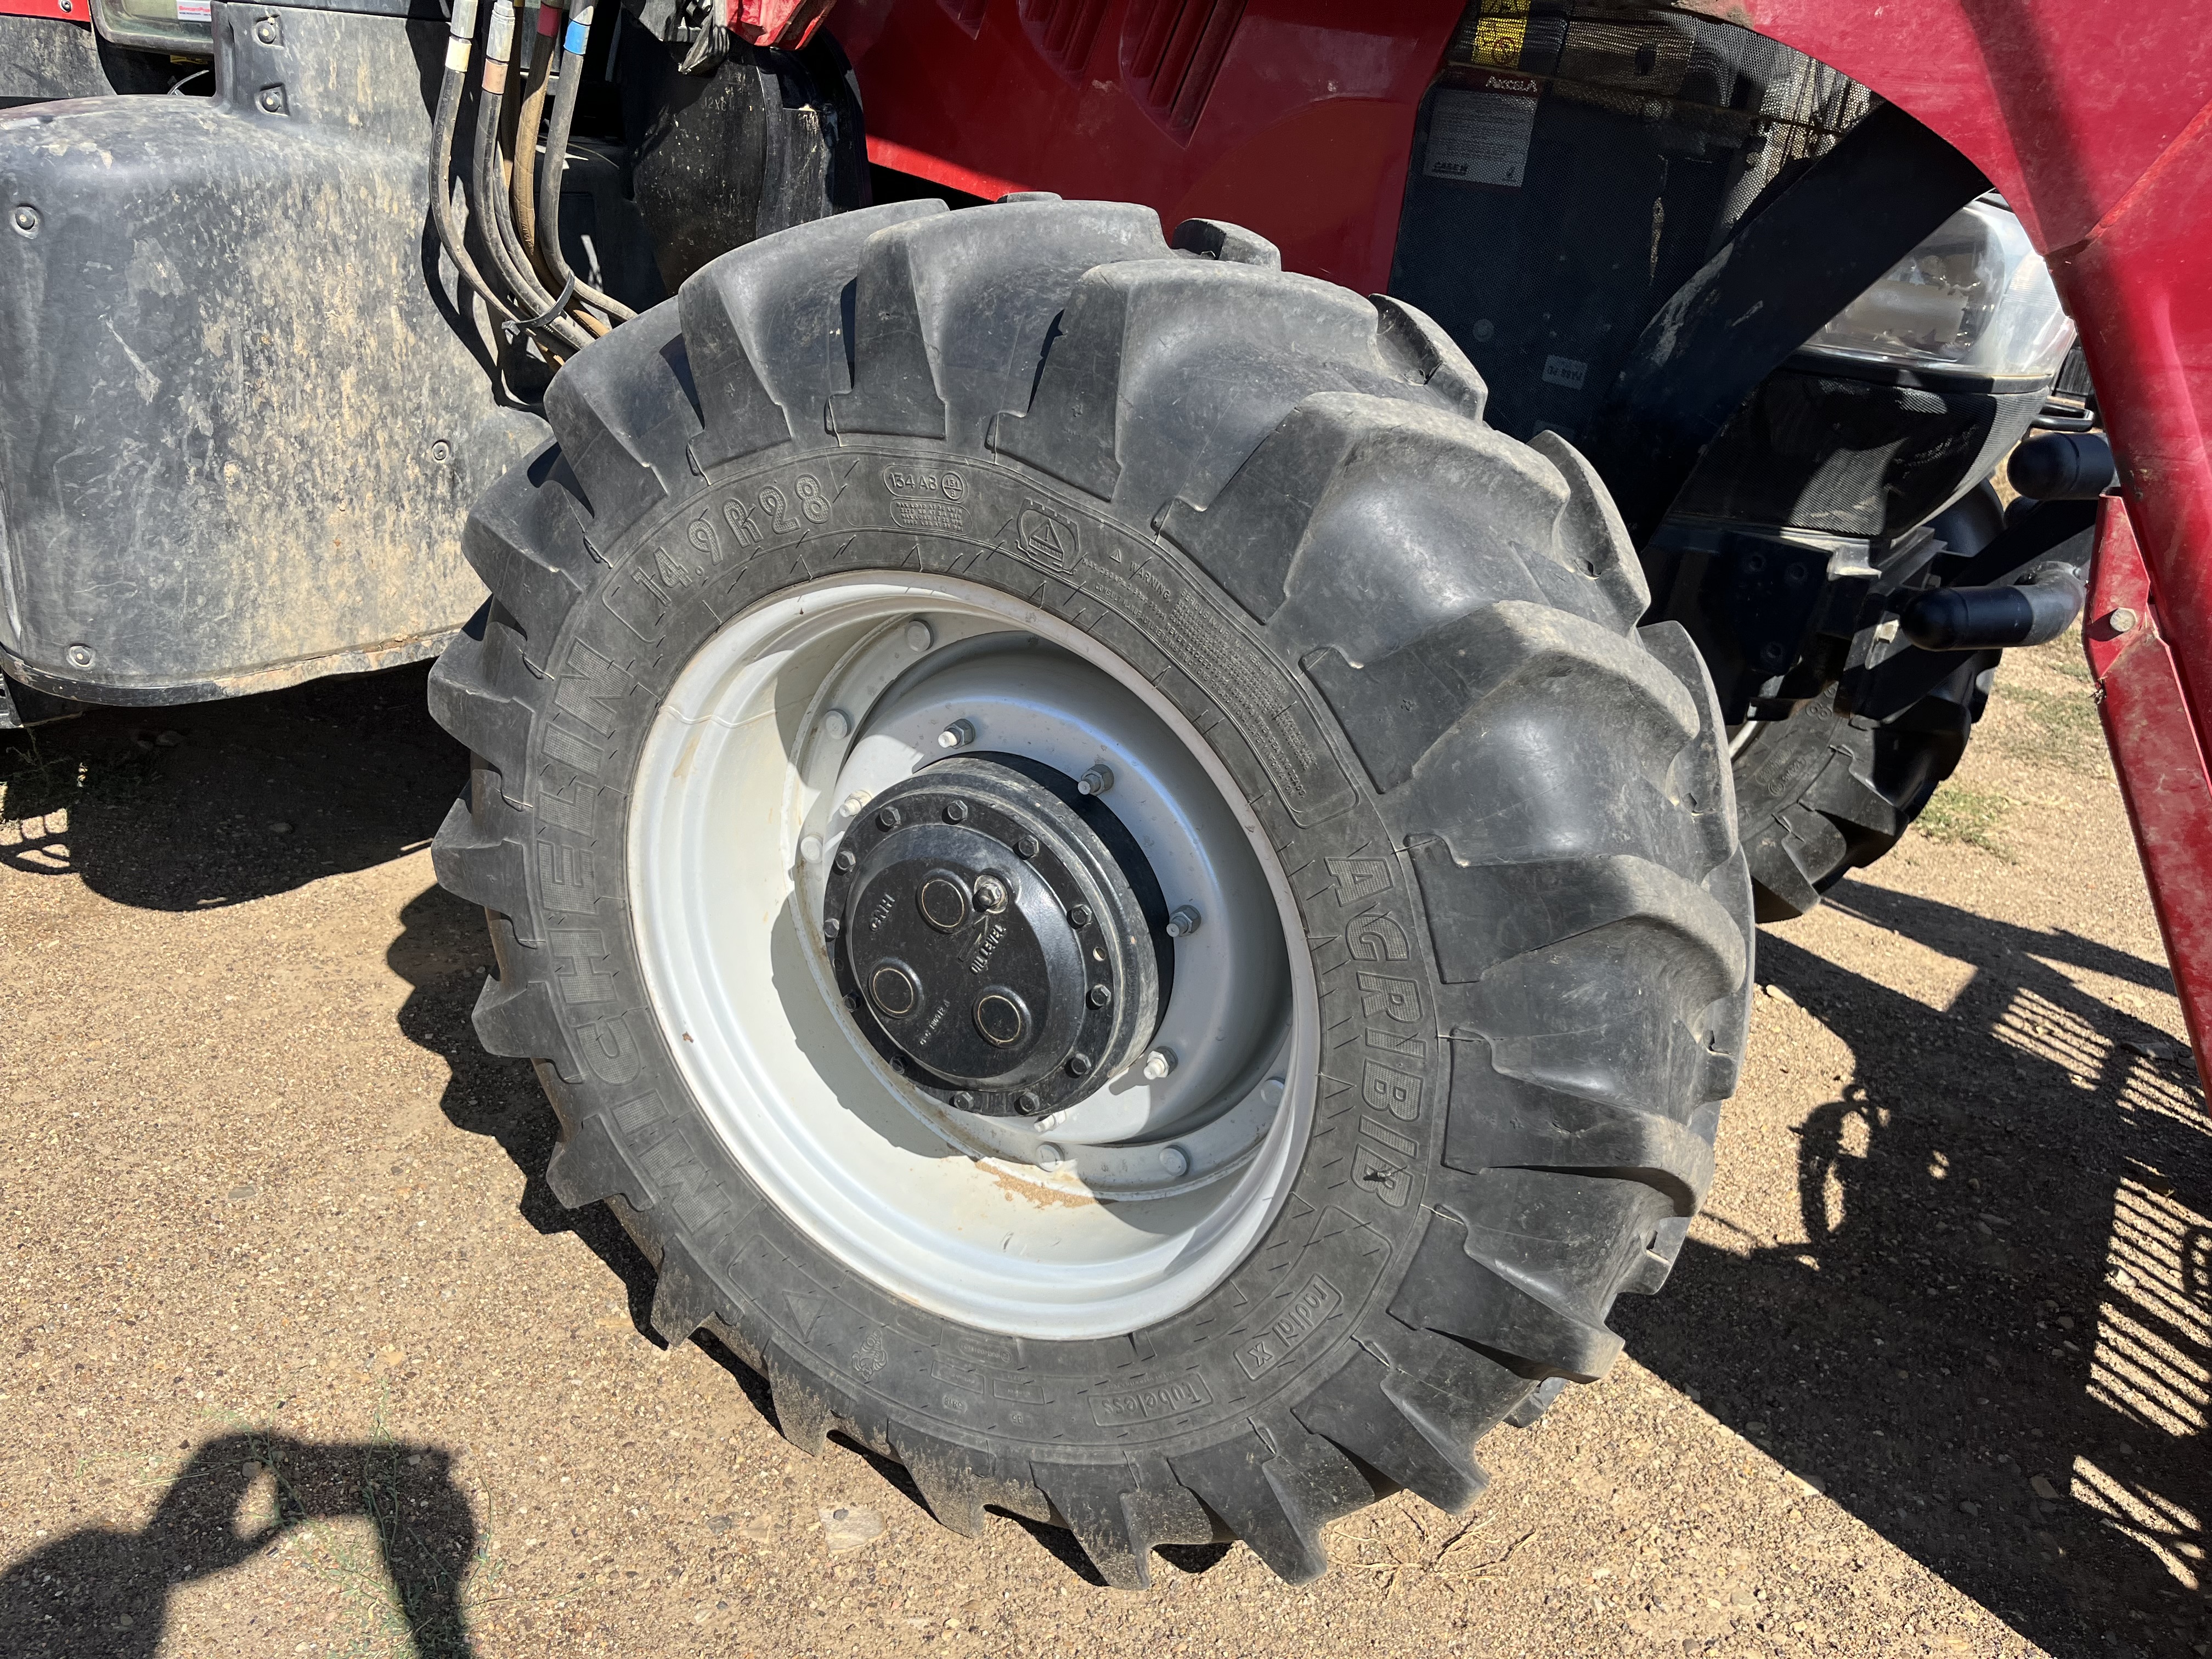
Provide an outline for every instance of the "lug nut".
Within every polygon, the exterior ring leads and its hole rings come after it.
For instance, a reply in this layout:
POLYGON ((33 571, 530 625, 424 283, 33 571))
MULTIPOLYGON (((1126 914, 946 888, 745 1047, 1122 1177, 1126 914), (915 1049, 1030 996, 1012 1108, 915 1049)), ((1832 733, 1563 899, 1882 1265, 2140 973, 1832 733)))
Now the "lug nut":
POLYGON ((1024 860, 1036 859, 1041 849, 1041 844, 1036 836, 1025 834, 1018 837, 1014 844, 1014 848, 1019 857, 1024 860))
POLYGON ((1165 930, 1170 938, 1177 939, 1194 933, 1200 925, 1200 915, 1194 908, 1186 905, 1176 908, 1170 915, 1165 930))
POLYGON ((1177 1063, 1176 1057, 1172 1051, 1165 1048, 1153 1048, 1144 1056, 1141 1066, 1141 1075, 1146 1080, 1156 1082, 1164 1079, 1174 1071, 1177 1063))
POLYGON ((1072 927, 1079 929, 1088 927, 1092 920, 1092 913, 1088 906, 1079 903, 1071 907, 1067 914, 1068 921, 1072 927))
POLYGON ((1188 1154, 1179 1146, 1170 1146, 1162 1148, 1160 1154, 1160 1165, 1170 1178, 1179 1178, 1188 1172, 1190 1163, 1188 1154))
POLYGON ((956 824, 964 823, 969 815, 969 809, 964 801, 955 800, 947 804, 944 810, 944 816, 946 821, 956 824))
POLYGON ((957 1091, 951 1095, 949 1103, 957 1109, 972 1111, 975 1103, 975 1096, 969 1091, 957 1091))
POLYGON ((1015 1103, 1018 1110, 1024 1115, 1033 1116, 1041 1109, 1042 1103, 1037 1094, 1030 1091, 1024 1091, 1017 1095, 1015 1103))
POLYGON ((901 822, 901 815, 896 807, 887 806, 879 810, 876 815, 876 821, 879 828, 886 831, 896 829, 901 822))
POLYGON ((910 650, 919 653, 928 650, 933 641, 933 633, 929 624, 919 617, 908 622, 903 633, 904 642, 910 650))
POLYGON ((831 708, 823 714, 821 724, 824 733, 833 739, 841 740, 848 735, 852 728, 849 717, 841 709, 831 708))
POLYGON ((842 931, 842 920, 836 917, 831 917, 825 920, 823 925, 823 930, 825 939, 833 940, 838 937, 842 931))
POLYGON ((1078 781, 1077 787, 1079 793, 1087 796, 1102 796, 1113 787, 1114 777, 1110 769, 1103 763, 1097 763, 1088 769, 1078 781))
POLYGON ((833 860, 835 867, 840 872, 849 873, 857 865, 857 854, 849 848, 841 848, 833 860))
POLYGON ((975 736, 975 728, 970 720, 961 719, 951 722, 939 732, 937 741, 939 747, 947 750, 957 749, 974 742, 975 736))
POLYGON ((1079 1079, 1087 1076, 1092 1069, 1093 1063, 1089 1056, 1079 1052, 1070 1056, 1066 1063, 1066 1068, 1069 1074, 1079 1079))
POLYGON ((1088 1000, 1091 1006, 1103 1009, 1111 1002, 1113 994, 1110 986, 1102 983, 1094 985, 1090 990, 1088 1000))

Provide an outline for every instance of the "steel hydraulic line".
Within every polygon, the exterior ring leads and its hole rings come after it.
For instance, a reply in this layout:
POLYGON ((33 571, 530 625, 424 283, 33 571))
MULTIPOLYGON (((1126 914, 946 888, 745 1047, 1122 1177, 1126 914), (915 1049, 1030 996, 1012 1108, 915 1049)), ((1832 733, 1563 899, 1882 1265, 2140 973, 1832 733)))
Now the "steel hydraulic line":
POLYGON ((550 276, 574 286, 574 294, 617 322, 633 319, 636 313, 582 280, 569 268, 559 243, 559 219, 561 188, 592 18, 593 0, 581 0, 571 15, 562 40, 558 83, 553 100, 554 109, 544 147, 544 161, 538 179, 538 247, 550 276))
POLYGON ((495 0, 486 33, 484 66, 476 118, 473 208, 477 211, 482 238, 499 273, 521 305, 531 307, 534 314, 521 320, 574 350, 593 337, 565 313, 573 287, 556 297, 544 290, 516 244, 506 210, 507 192, 501 167, 499 127, 515 21, 513 0, 495 0))

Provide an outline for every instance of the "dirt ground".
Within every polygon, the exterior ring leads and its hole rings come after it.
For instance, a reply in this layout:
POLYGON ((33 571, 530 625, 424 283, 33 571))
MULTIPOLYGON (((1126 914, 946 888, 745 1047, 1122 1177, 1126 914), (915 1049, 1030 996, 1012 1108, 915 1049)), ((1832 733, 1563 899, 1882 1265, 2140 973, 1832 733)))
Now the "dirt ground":
POLYGON ((2077 654, 2069 642, 2011 659, 1966 768, 1899 851, 1805 921, 1763 931, 1751 1064, 1723 1129, 1719 1181, 1667 1292, 1618 1309, 1630 1356, 1528 1432, 1501 1428, 1484 1449, 1494 1484, 1465 1521, 1402 1495, 1334 1529, 1329 1578, 1286 1589, 1241 1547, 1169 1551, 1146 1596, 1103 1589, 1064 1535, 1000 1516, 979 1542, 938 1528, 896 1470, 845 1446, 810 1460, 777 1437, 763 1387, 726 1355, 653 1340, 646 1267, 605 1212, 564 1212, 543 1181, 553 1123, 528 1067, 479 1053, 467 1017, 489 957, 482 918, 434 886, 426 845, 462 778, 463 759, 424 717, 420 669, 204 708, 101 714, 0 744, 0 950, 9 998, 0 1042, 0 1228, 9 1255, 0 1296, 0 1654, 92 1656, 1054 1654, 2212 1654, 2202 1577, 2212 1487, 2204 1432, 2212 1366, 2212 1136, 2077 654))

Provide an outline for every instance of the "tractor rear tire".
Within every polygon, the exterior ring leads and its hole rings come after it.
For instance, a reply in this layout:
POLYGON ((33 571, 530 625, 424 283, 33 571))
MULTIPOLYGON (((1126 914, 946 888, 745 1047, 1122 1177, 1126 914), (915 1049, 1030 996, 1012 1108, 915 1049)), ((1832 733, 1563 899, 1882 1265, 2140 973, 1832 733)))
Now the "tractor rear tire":
POLYGON ((1958 765, 1987 701, 1989 682, 2001 653, 1985 652, 1962 659, 1957 672, 1885 725, 1838 716, 1832 689, 1784 720, 1752 726, 1733 759, 1740 837, 1750 869, 1758 921, 1785 921, 1807 914, 1852 869, 1868 866, 1891 850, 1958 765))
MULTIPOLYGON (((1474 1444, 1551 1379, 1593 1380, 1621 1347, 1605 1322, 1616 1295, 1659 1288, 1710 1181, 1717 1117, 1739 1071, 1753 945, 1718 704, 1691 640, 1674 623, 1639 629, 1646 590, 1620 521, 1588 464, 1555 434, 1522 446, 1485 427, 1478 375, 1434 324, 1403 305, 1287 274, 1260 238, 1202 222, 1165 240, 1148 209, 1024 198, 961 212, 902 202, 797 228, 727 254, 564 368, 546 398, 556 440, 476 506, 463 544, 494 600, 432 677, 434 714, 476 756, 472 787, 436 838, 439 879, 489 911, 498 967, 475 1017, 492 1053, 534 1060, 563 1130, 547 1180, 565 1204, 609 1203, 659 1269, 653 1323, 672 1344, 706 1328, 767 1377, 781 1431, 811 1452, 834 1431, 906 1466, 938 1519, 972 1534, 990 1505, 1070 1529, 1109 1583, 1144 1586, 1154 1546, 1236 1536, 1293 1583, 1326 1571, 1322 1527, 1399 1487, 1463 1512, 1485 1486, 1474 1444), (822 888, 848 839, 906 822, 880 799, 993 764, 1074 776, 1088 721, 1128 739, 1036 811, 1099 824, 1099 798, 1143 841, 1164 888, 1218 878, 1220 913, 1131 924, 1180 963, 1163 1004, 1245 1008, 1201 1034, 1236 1058, 1176 1127, 1042 1140, 1136 1098, 1137 1068, 1036 1123, 966 1109, 884 1043, 911 982, 878 1006, 836 989, 881 912, 835 914, 822 888)), ((1212 1045, 1144 1056, 1155 1106, 1213 1063, 1212 1045)))

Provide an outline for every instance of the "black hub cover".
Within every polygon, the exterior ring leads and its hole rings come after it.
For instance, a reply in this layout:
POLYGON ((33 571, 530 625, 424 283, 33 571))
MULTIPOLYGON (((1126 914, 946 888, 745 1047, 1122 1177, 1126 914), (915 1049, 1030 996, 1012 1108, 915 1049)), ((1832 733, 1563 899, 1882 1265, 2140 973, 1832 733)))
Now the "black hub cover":
POLYGON ((1120 820, 1062 773, 1018 756, 979 753, 939 762, 875 797, 844 834, 826 884, 823 928, 839 988, 860 1030, 912 1082, 957 1108, 991 1115, 1037 1115, 1084 1096, 1138 1057, 1156 1031, 1170 989, 1173 955, 1163 895, 1149 865, 1120 820))

